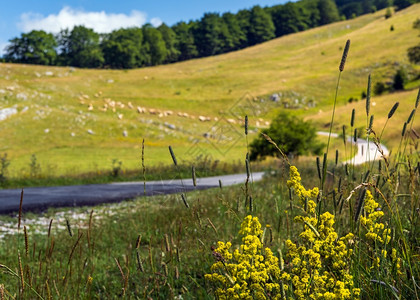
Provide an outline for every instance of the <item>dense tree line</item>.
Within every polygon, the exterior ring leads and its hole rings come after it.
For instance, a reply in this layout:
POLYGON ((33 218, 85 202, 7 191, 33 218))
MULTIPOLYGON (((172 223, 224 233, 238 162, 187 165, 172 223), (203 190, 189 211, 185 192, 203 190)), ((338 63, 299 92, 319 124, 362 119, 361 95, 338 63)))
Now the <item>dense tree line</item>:
POLYGON ((394 4, 399 8, 403 8, 418 0, 301 0, 297 2, 267 7, 254 6, 250 9, 241 10, 235 14, 229 13, 207 13, 199 20, 187 22, 180 22, 170 27, 162 23, 157 29, 148 23, 140 28, 136 27, 115 30, 108 34, 99 34, 90 29, 83 26, 76 26, 72 29, 65 29, 56 35, 40 30, 35 30, 10 40, 4 57, 6 61, 33 64, 71 66, 89 68, 111 68, 126 69, 170 63, 195 58, 220 54, 258 44, 280 36, 335 22, 341 19, 352 17, 387 7, 394 4))

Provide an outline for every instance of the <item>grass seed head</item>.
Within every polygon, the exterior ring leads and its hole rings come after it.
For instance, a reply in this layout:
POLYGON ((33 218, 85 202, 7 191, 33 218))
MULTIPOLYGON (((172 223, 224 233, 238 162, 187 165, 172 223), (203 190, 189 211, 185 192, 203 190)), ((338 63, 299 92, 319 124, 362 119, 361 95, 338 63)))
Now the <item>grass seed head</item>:
POLYGON ((388 120, 389 119, 393 116, 399 105, 399 102, 396 102, 393 106, 389 112, 388 116, 388 120))
POLYGON ((343 53, 339 68, 339 69, 341 73, 344 69, 344 68, 348 54, 350 45, 350 40, 347 40, 343 53))

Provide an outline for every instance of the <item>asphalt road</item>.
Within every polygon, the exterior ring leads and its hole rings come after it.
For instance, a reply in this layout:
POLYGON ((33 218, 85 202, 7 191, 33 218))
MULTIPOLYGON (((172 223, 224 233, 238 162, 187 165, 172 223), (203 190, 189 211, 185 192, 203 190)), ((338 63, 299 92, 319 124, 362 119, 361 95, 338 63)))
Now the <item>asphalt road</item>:
MULTIPOLYGON (((350 164, 359 165, 369 161, 377 160, 381 159, 382 155, 378 150, 375 144, 371 141, 368 143, 366 139, 362 139, 358 138, 355 143, 353 141, 350 137, 349 139, 352 143, 357 145, 358 150, 354 157, 344 163, 350 164)), ((387 148, 382 143, 381 146, 383 152, 385 156, 389 156, 389 152, 387 148)))
MULTIPOLYGON (((72 186, 46 187, 24 188, 22 211, 40 211, 45 210, 50 207, 67 207, 72 206, 95 205, 103 203, 117 202, 130 199, 141 196, 147 196, 177 193, 218 187, 220 179, 223 186, 227 186, 244 183, 246 179, 246 174, 229 175, 201 178, 197 178, 197 187, 193 186, 192 179, 176 180, 150 181, 146 182, 146 193, 144 193, 144 182, 130 182, 103 184, 82 185, 72 186)), ((6 189, 0 191, 0 214, 5 214, 15 212, 19 210, 19 206, 21 193, 21 189, 6 189)), ((252 174, 252 180, 257 181, 262 180, 263 172, 257 172, 252 174)))

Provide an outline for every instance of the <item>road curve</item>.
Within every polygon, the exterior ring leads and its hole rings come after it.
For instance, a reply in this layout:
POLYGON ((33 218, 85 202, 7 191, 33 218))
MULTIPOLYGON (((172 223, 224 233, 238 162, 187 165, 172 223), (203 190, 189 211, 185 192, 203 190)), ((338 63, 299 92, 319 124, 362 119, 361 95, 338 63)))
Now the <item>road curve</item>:
MULTIPOLYGON (((357 146, 358 150, 354 157, 343 163, 346 164, 350 164, 359 165, 368 162, 381 159, 382 155, 379 153, 378 149, 372 140, 368 142, 367 140, 359 138, 356 139, 356 142, 354 142, 353 138, 349 137, 346 139, 353 144, 357 146)), ((385 145, 381 144, 380 146, 385 156, 389 156, 389 151, 385 145)), ((317 134, 323 136, 328 136, 329 132, 322 131, 318 131, 317 134)), ((336 133, 331 133, 331 137, 337 138, 340 136, 336 133)))
MULTIPOLYGON (((380 159, 382 158, 382 154, 378 151, 378 149, 375 144, 371 141, 368 142, 367 140, 358 138, 355 143, 354 143, 352 139, 350 137, 349 139, 353 144, 357 144, 356 145, 358 149, 357 152, 354 157, 343 163, 346 164, 350 164, 359 165, 368 162, 380 159)), ((382 143, 381 146, 384 155, 387 156, 389 155, 389 152, 387 148, 382 143)))
MULTIPOLYGON (((229 186, 246 182, 246 174, 234 174, 229 175, 201 178, 197 178, 197 187, 193 186, 192 179, 151 181, 146 181, 146 190, 144 193, 144 182, 127 182, 104 184, 80 185, 72 186, 44 187, 24 188, 23 211, 41 211, 51 207, 67 207, 72 206, 95 205, 103 203, 117 202, 145 195, 147 196, 168 194, 219 187, 219 179, 223 186, 229 186)), ((6 214, 18 211, 20 201, 21 189, 5 189, 0 191, 0 214, 6 214)), ((263 176, 263 172, 257 172, 252 174, 253 181, 257 181, 261 180, 263 176)))

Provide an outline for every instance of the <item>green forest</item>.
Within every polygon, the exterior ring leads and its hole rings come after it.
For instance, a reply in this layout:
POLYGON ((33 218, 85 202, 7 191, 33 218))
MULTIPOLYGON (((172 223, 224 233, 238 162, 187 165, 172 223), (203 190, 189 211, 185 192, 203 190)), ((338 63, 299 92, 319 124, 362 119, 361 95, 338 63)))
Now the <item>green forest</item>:
POLYGON ((57 34, 48 33, 42 30, 34 30, 11 39, 5 50, 3 61, 19 63, 61 66, 71 66, 85 68, 102 68, 127 69, 171 63, 196 58, 211 56, 241 49, 267 41, 274 38, 320 26, 341 20, 347 19, 388 7, 391 15, 391 7, 398 10, 409 6, 418 0, 303 0, 270 7, 255 6, 250 9, 242 9, 235 14, 228 12, 222 14, 216 13, 205 13, 200 20, 182 21, 170 26, 163 24, 156 28, 150 24, 146 24, 141 27, 125 28, 119 29, 107 34, 100 34, 91 29, 81 25, 70 29, 65 29, 57 34))

